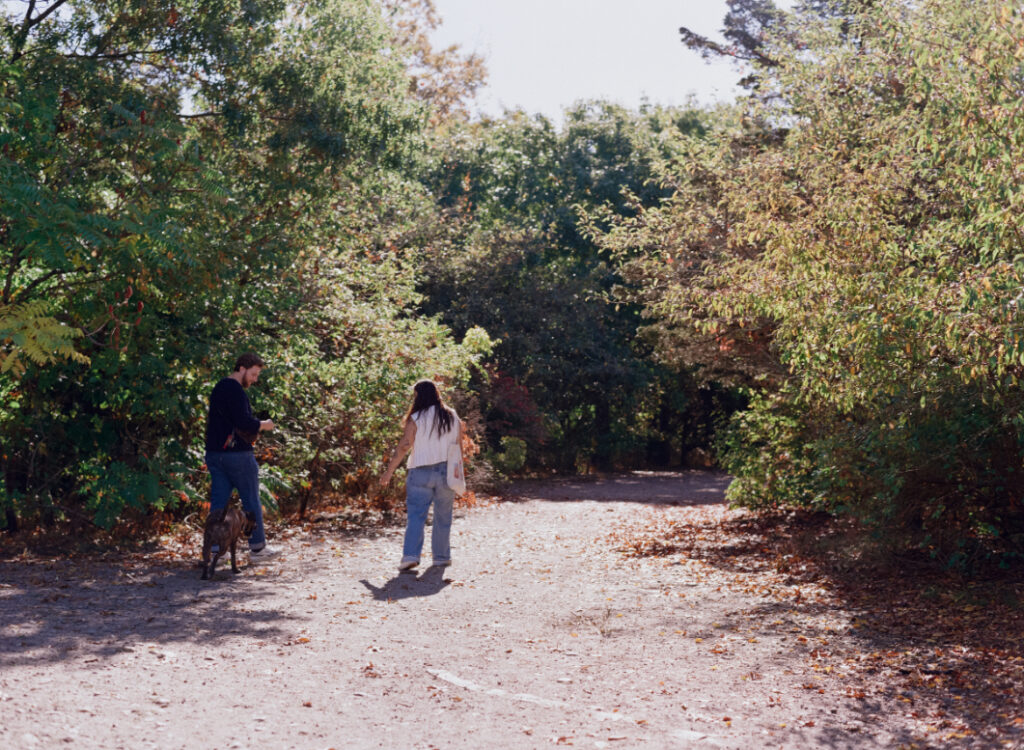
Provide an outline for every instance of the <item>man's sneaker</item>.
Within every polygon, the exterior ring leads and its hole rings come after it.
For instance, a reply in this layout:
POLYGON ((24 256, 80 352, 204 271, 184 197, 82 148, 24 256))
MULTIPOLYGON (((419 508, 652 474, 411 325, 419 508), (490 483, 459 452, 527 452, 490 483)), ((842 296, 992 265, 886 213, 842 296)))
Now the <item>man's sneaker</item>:
POLYGON ((443 568, 448 567, 452 565, 452 560, 441 560, 443 561, 434 560, 432 564, 434 568, 435 567, 443 568))
POLYGON ((281 550, 270 545, 266 545, 257 550, 250 550, 249 555, 250 560, 263 560, 271 558, 279 554, 281 550))
POLYGON ((404 571, 411 570, 419 565, 419 560, 402 560, 399 565, 398 568, 399 571, 404 571))

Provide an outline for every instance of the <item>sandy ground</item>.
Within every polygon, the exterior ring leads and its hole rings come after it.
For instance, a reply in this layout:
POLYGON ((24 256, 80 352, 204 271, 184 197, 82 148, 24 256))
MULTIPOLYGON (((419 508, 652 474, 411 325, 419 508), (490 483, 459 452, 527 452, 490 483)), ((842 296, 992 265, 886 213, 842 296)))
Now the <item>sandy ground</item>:
POLYGON ((658 513, 678 513, 721 502, 725 476, 693 472, 516 485, 517 499, 456 513, 452 567, 399 574, 401 528, 357 535, 303 533, 278 541, 286 552, 262 567, 245 566, 235 577, 224 564, 209 583, 193 565, 18 560, 0 563, 0 748, 539 748, 562 745, 623 748, 893 748, 912 741, 900 707, 838 698, 841 676, 813 671, 807 654, 819 641, 840 646, 853 615, 830 608, 791 610, 752 589, 741 593, 683 559, 628 559, 616 551, 610 535, 658 513))

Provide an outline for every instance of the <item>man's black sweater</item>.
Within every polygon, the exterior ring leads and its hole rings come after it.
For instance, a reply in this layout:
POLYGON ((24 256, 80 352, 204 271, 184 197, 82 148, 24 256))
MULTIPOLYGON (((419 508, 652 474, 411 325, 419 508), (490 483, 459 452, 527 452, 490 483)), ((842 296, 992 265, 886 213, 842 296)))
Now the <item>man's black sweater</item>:
POLYGON ((239 433, 247 433, 253 435, 259 432, 260 422, 252 413, 250 403, 243 387, 238 381, 228 377, 221 380, 214 388, 210 396, 208 421, 206 435, 206 450, 214 452, 231 451, 253 451, 252 443, 239 433))

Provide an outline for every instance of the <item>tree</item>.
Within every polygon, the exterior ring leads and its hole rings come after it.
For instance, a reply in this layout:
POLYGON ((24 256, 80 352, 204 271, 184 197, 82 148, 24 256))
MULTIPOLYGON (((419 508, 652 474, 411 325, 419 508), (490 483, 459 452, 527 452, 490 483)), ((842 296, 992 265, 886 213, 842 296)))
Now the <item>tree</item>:
MULTIPOLYGON (((762 78, 766 76, 770 78, 772 70, 783 64, 783 55, 774 49, 779 42, 800 44, 800 23, 791 24, 792 18, 771 0, 725 0, 728 10, 723 20, 722 34, 725 41, 717 41, 697 33, 685 26, 679 29, 682 43, 689 48, 699 52, 704 59, 727 58, 734 60, 746 71, 738 84, 754 93, 759 92, 762 78)), ((876 0, 802 0, 797 6, 799 19, 827 19, 837 21, 841 34, 848 35, 860 14, 876 5, 876 0)))
MULTIPOLYGON (((544 418, 548 434, 543 453, 549 466, 563 470, 595 466, 602 469, 645 460, 647 444, 661 425, 679 424, 680 417, 664 418, 664 408, 680 409, 673 382, 678 375, 651 363, 649 343, 636 337, 639 308, 616 297, 616 288, 625 283, 592 235, 592 223, 633 216, 669 195, 651 180, 657 162, 670 157, 675 132, 699 132, 702 126, 694 112, 650 109, 636 113, 601 102, 568 110, 564 129, 557 132, 547 120, 516 113, 454 132, 439 155, 432 179, 441 205, 448 213, 451 233, 436 245, 422 287, 427 298, 423 310, 440 316, 458 332, 471 325, 482 325, 499 340, 494 354, 496 370, 522 388, 544 418)), ((536 432, 525 429, 517 436, 529 441, 533 466, 544 464, 536 432)), ((500 404, 487 404, 483 406, 502 423, 508 422, 500 404)), ((498 450, 501 434, 493 428, 489 435, 492 449, 498 450)))
POLYGON ((274 0, 220 3, 107 1, 73 4, 28 2, 24 15, 4 12, 0 72, 0 267, 7 370, 0 378, 4 483, 1 501, 7 520, 68 518, 110 526, 127 509, 162 508, 197 490, 195 442, 201 433, 204 394, 213 375, 230 364, 239 347, 284 333, 289 310, 281 304, 297 260, 348 245, 338 190, 357 200, 368 176, 405 167, 425 120, 424 106, 408 98, 405 66, 389 50, 393 33, 375 3, 352 0, 290 5, 274 0))
POLYGON ((729 492, 745 504, 795 503, 851 512, 901 543, 910 542, 960 564, 974 554, 1016 555, 1024 548, 1024 514, 1021 510, 1022 404, 1018 391, 1024 345, 1015 297, 1022 277, 1015 162, 1023 125, 1018 108, 1022 19, 1013 6, 993 0, 931 2, 862 7, 839 18, 803 6, 787 27, 801 29, 800 36, 773 36, 769 42, 779 62, 761 82, 766 95, 707 140, 711 146, 670 167, 664 181, 677 187, 675 197, 634 224, 622 223, 609 241, 646 251, 630 272, 648 280, 646 304, 675 341, 694 342, 716 337, 718 353, 689 344, 687 352, 711 366, 725 355, 736 356, 746 374, 762 377, 762 392, 727 444, 726 461, 738 479, 729 492))
MULTIPOLYGON (((726 42, 715 41, 684 26, 679 29, 683 44, 700 53, 703 58, 720 57, 729 57, 757 68, 775 68, 779 63, 766 48, 766 42, 783 24, 785 16, 771 0, 727 0, 728 10, 724 18, 722 32, 726 42)), ((756 89, 757 75, 753 74, 747 76, 741 81, 741 85, 756 89)))
POLYGON ((439 50, 431 44, 429 34, 441 26, 441 18, 433 0, 383 0, 383 6, 393 29, 393 45, 406 59, 406 65, 410 75, 410 90, 413 95, 429 103, 434 111, 432 121, 438 126, 453 119, 464 120, 469 117, 468 104, 486 82, 487 74, 483 58, 475 53, 465 54, 455 45, 439 50))

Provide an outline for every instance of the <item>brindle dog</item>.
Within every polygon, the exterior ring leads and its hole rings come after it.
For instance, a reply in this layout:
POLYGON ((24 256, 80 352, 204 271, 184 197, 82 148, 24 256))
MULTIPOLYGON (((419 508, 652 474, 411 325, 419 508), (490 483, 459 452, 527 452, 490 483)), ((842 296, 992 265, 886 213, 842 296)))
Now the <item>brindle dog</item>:
POLYGON ((203 571, 201 580, 207 580, 213 576, 216 562, 230 548, 232 574, 240 572, 236 560, 236 547, 240 538, 249 536, 254 527, 254 522, 240 509, 232 507, 213 511, 208 515, 205 527, 202 554, 203 571))

